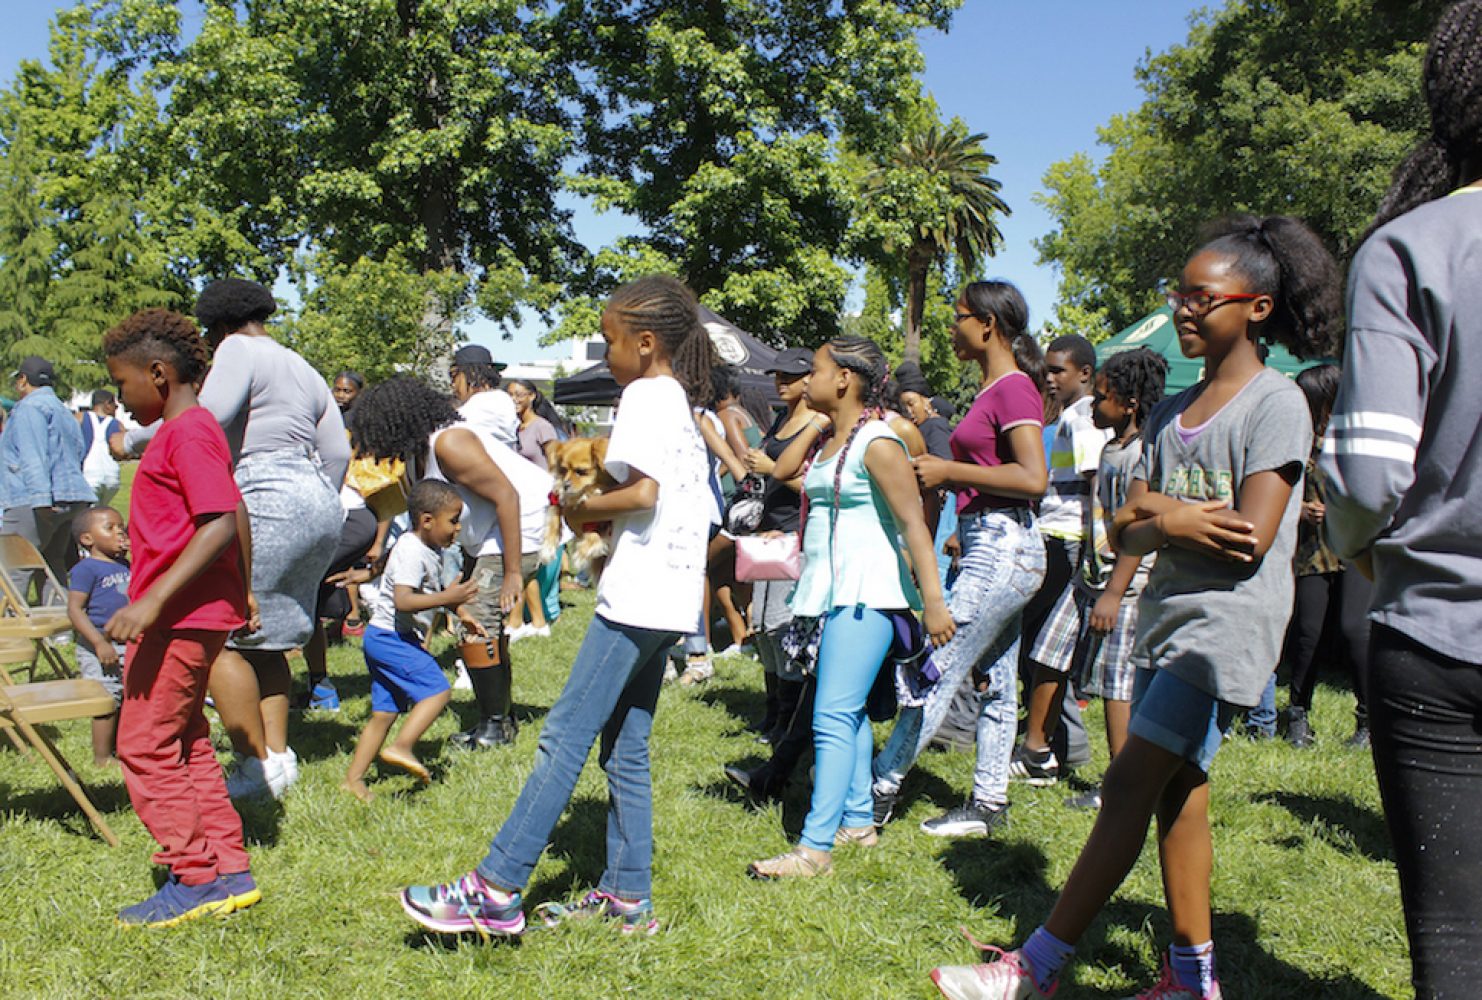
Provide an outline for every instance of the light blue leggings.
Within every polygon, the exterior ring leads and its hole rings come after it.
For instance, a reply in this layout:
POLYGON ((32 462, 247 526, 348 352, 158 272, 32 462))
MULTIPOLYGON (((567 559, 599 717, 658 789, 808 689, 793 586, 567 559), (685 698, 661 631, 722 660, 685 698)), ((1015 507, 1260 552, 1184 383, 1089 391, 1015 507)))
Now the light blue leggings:
POLYGON ((801 844, 816 850, 831 851, 835 834, 841 825, 856 828, 872 824, 871 763, 874 739, 866 711, 866 699, 894 638, 891 620, 884 612, 861 607, 836 608, 826 618, 819 649, 814 716, 815 775, 811 805, 801 836, 801 844))

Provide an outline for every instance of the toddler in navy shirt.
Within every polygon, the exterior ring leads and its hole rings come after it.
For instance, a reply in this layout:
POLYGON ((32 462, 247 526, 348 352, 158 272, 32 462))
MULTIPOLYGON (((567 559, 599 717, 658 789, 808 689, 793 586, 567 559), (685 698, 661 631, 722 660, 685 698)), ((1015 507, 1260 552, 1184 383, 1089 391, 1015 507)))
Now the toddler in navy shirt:
MULTIPOLYGON (((127 548, 127 535, 122 516, 111 507, 94 507, 73 521, 73 532, 78 545, 88 553, 70 571, 68 612, 70 621, 80 640, 75 647, 79 670, 83 677, 101 682, 113 697, 116 705, 121 704, 123 669, 126 645, 108 640, 101 631, 109 618, 128 603, 129 565, 124 559, 127 548)), ((95 765, 117 762, 114 753, 118 713, 92 721, 92 741, 95 765)))

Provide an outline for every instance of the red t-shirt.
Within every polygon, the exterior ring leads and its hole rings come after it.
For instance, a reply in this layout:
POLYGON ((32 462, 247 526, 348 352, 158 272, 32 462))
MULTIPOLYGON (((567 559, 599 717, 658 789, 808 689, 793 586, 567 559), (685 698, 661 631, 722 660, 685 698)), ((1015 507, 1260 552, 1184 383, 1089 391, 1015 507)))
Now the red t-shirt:
MULTIPOLYGON (((949 438, 955 461, 991 467, 1015 461, 1007 432, 1015 427, 1027 424, 1043 427, 1043 401, 1032 380, 1021 371, 1013 371, 998 378, 980 392, 949 438)), ((976 513, 992 507, 1022 507, 1030 505, 1028 500, 998 496, 963 487, 957 493, 958 514, 976 513)))
MULTIPOLYGON (((129 531, 132 563, 129 600, 137 601, 179 557, 196 531, 197 517, 234 512, 240 499, 226 437, 213 415, 205 407, 196 406, 164 422, 148 446, 136 472, 131 494, 129 531)), ((232 631, 245 624, 246 592, 240 570, 238 549, 235 540, 194 580, 184 588, 166 605, 156 624, 156 628, 232 631)))

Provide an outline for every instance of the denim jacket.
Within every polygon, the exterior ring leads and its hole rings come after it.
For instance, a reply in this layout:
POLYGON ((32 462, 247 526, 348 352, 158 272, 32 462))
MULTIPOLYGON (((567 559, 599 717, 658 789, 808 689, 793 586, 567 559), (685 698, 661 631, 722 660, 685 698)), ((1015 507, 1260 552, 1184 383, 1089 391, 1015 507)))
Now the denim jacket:
POLYGON ((72 502, 92 502, 97 498, 82 473, 83 450, 81 429, 75 417, 61 402, 50 387, 38 387, 15 404, 0 435, 0 509, 49 506, 72 502))

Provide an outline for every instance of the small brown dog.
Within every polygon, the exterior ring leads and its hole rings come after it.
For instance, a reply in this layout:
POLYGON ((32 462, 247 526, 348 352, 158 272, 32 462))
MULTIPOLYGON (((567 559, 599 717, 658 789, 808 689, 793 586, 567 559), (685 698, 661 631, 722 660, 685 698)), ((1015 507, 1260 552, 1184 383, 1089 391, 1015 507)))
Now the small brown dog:
MULTIPOLYGON (((554 560, 560 547, 562 532, 562 508, 576 502, 599 494, 616 485, 616 481, 606 472, 603 465, 608 445, 607 438, 573 438, 568 440, 547 442, 546 449, 549 470, 554 480, 552 498, 555 502, 548 510, 544 538, 539 561, 544 565, 554 560)), ((582 533, 567 550, 571 571, 578 573, 591 571, 595 563, 598 571, 609 550, 606 532, 588 531, 582 533)))

